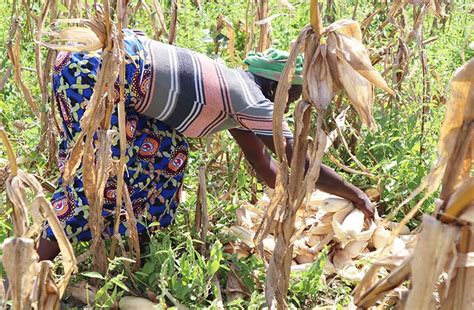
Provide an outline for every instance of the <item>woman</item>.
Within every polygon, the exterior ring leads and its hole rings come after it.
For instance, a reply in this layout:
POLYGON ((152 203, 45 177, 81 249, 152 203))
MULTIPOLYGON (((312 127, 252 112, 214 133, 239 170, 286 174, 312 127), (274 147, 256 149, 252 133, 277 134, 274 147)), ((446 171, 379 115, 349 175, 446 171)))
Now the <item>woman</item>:
MULTIPOLYGON (((130 190, 133 207, 137 216, 139 234, 146 231, 148 222, 158 221, 163 228, 172 222, 179 199, 179 192, 187 159, 187 143, 183 137, 202 137, 225 129, 229 130, 260 177, 271 187, 275 186, 277 164, 267 152, 266 147, 274 152, 272 125, 273 101, 278 81, 288 54, 271 49, 264 54, 251 54, 246 60, 250 72, 230 69, 205 56, 192 51, 150 40, 140 31, 124 30, 127 57, 126 74, 126 92, 128 159, 125 181, 130 190)), ((54 74, 54 93, 63 119, 64 135, 60 148, 60 159, 63 164, 69 148, 80 130, 79 123, 92 90, 100 63, 99 55, 87 53, 61 53, 58 57, 54 74)), ((77 240, 89 240, 91 236, 87 225, 88 213, 87 200, 82 189, 81 169, 73 184, 63 191, 61 178, 58 188, 53 197, 53 205, 68 237, 77 240)), ((330 168, 323 165, 316 186, 320 189, 350 200, 369 217, 373 211, 370 201, 361 190, 346 182, 330 168)), ((115 194, 115 183, 112 178, 104 191, 105 201, 103 213, 105 223, 105 234, 112 234, 115 194)), ((58 254, 58 247, 48 227, 44 233, 39 249, 40 259, 52 259, 58 254)), ((290 89, 288 103, 297 100, 302 93, 302 58, 297 61, 296 76, 290 89)), ((292 133, 285 121, 283 127, 287 143, 287 156, 291 159, 293 146, 292 133)), ((115 159, 120 155, 116 143, 112 149, 115 159)), ((118 127, 116 110, 112 118, 112 126, 118 127)), ((119 233, 126 234, 126 226, 121 224, 119 233)))

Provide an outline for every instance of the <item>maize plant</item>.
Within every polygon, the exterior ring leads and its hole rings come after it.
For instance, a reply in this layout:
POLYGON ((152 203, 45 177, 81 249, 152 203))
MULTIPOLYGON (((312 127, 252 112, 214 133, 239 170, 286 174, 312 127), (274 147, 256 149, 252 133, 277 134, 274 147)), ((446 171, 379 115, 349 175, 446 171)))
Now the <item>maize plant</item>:
POLYGON ((46 199, 42 187, 34 176, 18 168, 15 156, 6 133, 0 126, 0 136, 5 147, 6 147, 11 170, 6 182, 6 192, 13 209, 13 226, 14 236, 6 239, 3 243, 3 251, 2 262, 8 278, 9 288, 7 295, 11 296, 13 309, 29 309, 33 307, 40 309, 55 309, 59 308, 59 302, 65 291, 71 275, 76 271, 76 259, 71 245, 62 228, 50 202, 46 199), (55 282, 51 268, 53 264, 49 261, 38 262, 38 256, 36 252, 43 223, 46 220, 52 229, 58 243, 62 256, 63 275, 55 282), (27 199, 30 191, 34 199, 27 199))
POLYGON ((436 307, 443 309, 472 309, 474 305, 474 294, 472 294, 473 272, 474 230, 472 226, 474 222, 474 186, 472 154, 474 146, 474 60, 471 60, 456 71, 451 81, 451 94, 447 104, 445 118, 440 133, 438 148, 438 159, 420 186, 409 198, 410 200, 422 191, 427 190, 423 198, 406 216, 401 225, 409 220, 419 208, 422 202, 441 185, 440 203, 435 216, 424 215, 421 232, 413 252, 405 257, 394 258, 389 261, 374 264, 354 292, 354 301, 357 306, 365 308, 375 306, 380 299, 407 280, 411 281, 411 287, 400 296, 399 304, 402 309, 432 309, 436 307), (376 272, 381 268, 386 268, 392 271, 387 277, 379 279, 376 272))
POLYGON ((338 91, 343 89, 363 122, 370 129, 375 129, 376 125, 372 115, 373 85, 378 86, 389 93, 394 94, 379 73, 373 68, 366 50, 361 42, 362 36, 358 23, 354 21, 339 21, 323 29, 317 0, 310 2, 310 25, 302 30, 292 49, 276 93, 273 121, 274 138, 279 166, 274 195, 255 238, 262 250, 264 238, 269 234, 275 218, 282 219, 276 225, 276 242, 273 254, 268 265, 265 292, 267 303, 271 309, 282 309, 286 307, 286 295, 288 290, 290 269, 294 244, 300 233, 294 227, 297 211, 312 193, 318 177, 326 142, 326 137, 321 130, 325 112, 329 104, 338 91), (286 158, 284 141, 281 127, 290 84, 293 77, 296 56, 304 50, 305 57, 303 72, 304 79, 303 96, 295 111, 294 155, 290 164, 286 158), (314 106, 317 111, 316 131, 311 132, 311 111, 314 106), (305 174, 305 161, 308 154, 309 160, 309 167, 305 174), (313 142, 309 142, 310 135, 313 142))

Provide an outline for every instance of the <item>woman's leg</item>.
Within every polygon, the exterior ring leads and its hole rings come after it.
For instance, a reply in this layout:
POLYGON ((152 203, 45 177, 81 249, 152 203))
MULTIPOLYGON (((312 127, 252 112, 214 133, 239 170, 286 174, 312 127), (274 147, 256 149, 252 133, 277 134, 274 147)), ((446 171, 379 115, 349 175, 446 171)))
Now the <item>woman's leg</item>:
POLYGON ((37 252, 39 256, 39 260, 41 261, 46 260, 52 260, 58 255, 60 251, 58 243, 56 241, 52 241, 47 239, 41 238, 37 252))

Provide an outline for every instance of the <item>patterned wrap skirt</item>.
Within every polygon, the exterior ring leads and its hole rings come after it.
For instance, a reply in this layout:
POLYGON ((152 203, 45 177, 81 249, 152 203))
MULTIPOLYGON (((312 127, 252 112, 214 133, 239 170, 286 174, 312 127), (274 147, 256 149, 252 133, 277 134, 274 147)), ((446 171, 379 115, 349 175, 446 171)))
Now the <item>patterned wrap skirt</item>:
MULTIPOLYGON (((124 29, 126 57, 125 102, 126 111, 127 163, 124 179, 129 191, 134 212, 137 219, 137 227, 139 234, 146 232, 150 224, 154 227, 166 227, 172 223, 178 206, 180 192, 188 157, 188 144, 184 137, 176 131, 163 123, 137 113, 133 107, 147 95, 150 79, 150 58, 133 31, 124 29)), ((60 52, 57 57, 53 74, 53 85, 54 99, 58 106, 62 121, 62 134, 59 149, 59 168, 61 172, 81 130, 80 123, 92 94, 100 64, 100 52, 86 52, 82 53, 60 52)), ((88 223, 89 213, 89 205, 84 191, 82 177, 84 167, 80 166, 72 184, 64 186, 62 177, 59 177, 57 189, 52 196, 52 205, 69 239, 73 241, 86 241, 92 239, 88 223)), ((104 191, 104 204, 102 213, 104 220, 104 237, 112 235, 116 202, 116 178, 109 178, 104 191)), ((120 155, 119 141, 117 133, 112 143, 112 158, 118 160, 120 155)), ((121 216, 119 231, 124 237, 129 233, 125 217, 121 216)), ((112 129, 118 133, 118 110, 116 106, 111 119, 112 129)), ((43 237, 50 240, 55 240, 51 228, 46 225, 43 230, 43 237)), ((117 82, 114 86, 116 102, 118 102, 119 87, 117 82)), ((122 206, 122 215, 125 212, 122 206)))

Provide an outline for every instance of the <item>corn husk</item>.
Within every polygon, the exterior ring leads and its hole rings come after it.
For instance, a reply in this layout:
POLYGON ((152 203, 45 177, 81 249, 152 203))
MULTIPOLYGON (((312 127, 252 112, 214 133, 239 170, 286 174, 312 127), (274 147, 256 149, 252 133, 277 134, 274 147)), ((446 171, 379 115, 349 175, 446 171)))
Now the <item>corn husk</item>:
POLYGON ((377 250, 382 249, 387 245, 391 235, 390 231, 389 231, 382 226, 378 226, 374 232, 374 234, 372 237, 372 242, 374 246, 377 250))
POLYGON ((36 266, 38 259, 34 246, 34 241, 28 238, 15 237, 11 238, 7 238, 3 244, 3 251, 2 262, 9 280, 10 289, 12 293, 13 309, 17 310, 24 309, 29 309, 31 304, 30 295, 33 289, 33 286, 36 273, 36 266))
MULTIPOLYGON (((359 259, 367 257, 384 257, 388 255, 407 255, 414 246, 416 241, 413 235, 404 235, 397 237, 387 248, 388 240, 392 235, 391 230, 385 228, 381 220, 377 217, 372 221, 365 221, 359 210, 355 209, 351 203, 345 199, 316 190, 311 195, 306 209, 298 209, 293 227, 300 232, 293 242, 293 250, 291 270, 297 272, 305 270, 316 260, 321 250, 328 245, 334 253, 334 261, 327 260, 324 271, 326 275, 336 274, 351 281, 359 282, 368 270, 369 265, 357 263, 359 259), (381 233, 385 239, 380 242, 381 233), (351 221, 358 222, 354 226, 351 221)), ((265 193, 255 205, 244 203, 236 211, 236 224, 227 229, 227 233, 237 238, 234 242, 224 245, 224 250, 228 253, 234 254, 239 258, 244 258, 257 253, 254 238, 265 209, 271 199, 271 193, 265 193)), ((275 229, 262 241, 264 251, 263 256, 265 260, 269 260, 276 246, 274 235, 275 229)), ((275 215, 275 221, 281 222, 281 218, 275 215)), ((388 226, 396 226, 389 222, 388 226)))
POLYGON ((138 297, 128 296, 126 296, 121 298, 119 304, 119 308, 123 310, 133 310, 137 309, 144 310, 152 310, 157 309, 158 305, 154 303, 147 299, 138 297))
POLYGON ((348 201, 344 199, 335 197, 325 198, 324 200, 320 206, 320 210, 321 209, 327 212, 332 212, 334 213, 347 208, 351 208, 351 202, 348 201))

